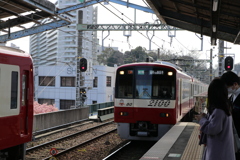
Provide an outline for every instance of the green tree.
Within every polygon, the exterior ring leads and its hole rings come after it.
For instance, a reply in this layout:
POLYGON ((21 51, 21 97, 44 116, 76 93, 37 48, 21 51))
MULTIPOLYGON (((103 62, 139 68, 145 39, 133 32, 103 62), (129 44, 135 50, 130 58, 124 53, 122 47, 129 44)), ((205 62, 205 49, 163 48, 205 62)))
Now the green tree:
POLYGON ((97 56, 97 61, 101 64, 107 65, 105 64, 107 64, 107 60, 114 52, 115 51, 111 48, 106 48, 102 53, 102 54, 97 56))
POLYGON ((110 66, 114 66, 114 64, 121 65, 123 64, 123 53, 122 53, 111 48, 106 48, 101 55, 98 55, 97 60, 99 63, 105 65, 110 66))
POLYGON ((158 56, 157 53, 153 52, 149 52, 151 53, 148 53, 148 56, 152 57, 154 60, 155 61, 157 61, 158 56))
POLYGON ((126 51, 124 55, 124 61, 125 65, 127 63, 140 62, 144 62, 148 56, 146 52, 146 49, 141 47, 140 45, 139 47, 135 47, 137 48, 130 50, 132 51, 126 51))
POLYGON ((107 66, 112 66, 113 68, 114 64, 117 64, 119 66, 123 64, 123 53, 122 53, 118 51, 114 51, 111 56, 107 59, 107 66))

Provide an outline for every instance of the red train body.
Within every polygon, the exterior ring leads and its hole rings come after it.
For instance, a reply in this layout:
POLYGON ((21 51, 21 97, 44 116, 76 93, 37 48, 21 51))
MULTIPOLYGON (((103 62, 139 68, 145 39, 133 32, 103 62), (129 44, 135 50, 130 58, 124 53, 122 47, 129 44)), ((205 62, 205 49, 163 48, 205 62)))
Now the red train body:
POLYGON ((207 88, 207 85, 195 79, 181 71, 179 67, 167 62, 147 62, 143 63, 136 63, 124 65, 118 68, 116 73, 115 96, 114 121, 118 123, 118 133, 121 138, 135 140, 157 140, 161 137, 175 124, 184 118, 194 106, 194 100, 193 96, 199 94, 206 92, 207 88))
POLYGON ((20 50, 4 46, 0 46, 0 86, 1 90, 0 99, 0 124, 1 128, 0 137, 0 154, 3 159, 11 160, 18 159, 24 159, 25 150, 26 146, 26 142, 31 141, 32 136, 33 116, 33 64, 30 55, 20 50))

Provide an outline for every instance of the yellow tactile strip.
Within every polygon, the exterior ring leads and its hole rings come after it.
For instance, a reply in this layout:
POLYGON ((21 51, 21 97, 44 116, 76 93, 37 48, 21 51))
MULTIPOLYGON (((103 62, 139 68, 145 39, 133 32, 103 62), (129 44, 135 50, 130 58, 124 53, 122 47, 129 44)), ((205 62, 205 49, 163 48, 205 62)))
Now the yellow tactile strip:
POLYGON ((181 158, 181 160, 201 160, 202 158, 203 151, 204 147, 202 144, 201 146, 197 143, 199 143, 199 126, 200 128, 199 124, 195 124, 195 127, 188 142, 186 147, 181 158))

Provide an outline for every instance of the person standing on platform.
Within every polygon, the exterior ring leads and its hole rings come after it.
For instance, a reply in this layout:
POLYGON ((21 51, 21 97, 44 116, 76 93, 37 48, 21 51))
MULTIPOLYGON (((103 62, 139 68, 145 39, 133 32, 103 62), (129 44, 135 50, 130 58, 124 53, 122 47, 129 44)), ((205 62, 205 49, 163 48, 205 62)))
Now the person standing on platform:
POLYGON ((232 111, 232 115, 235 127, 237 131, 239 138, 240 136, 240 84, 239 77, 235 73, 231 71, 226 71, 221 77, 222 80, 224 81, 228 88, 228 93, 232 95, 229 98, 229 99, 232 103, 233 108, 232 111))
MULTIPOLYGON (((233 108, 232 109, 232 115, 234 123, 236 130, 239 138, 240 136, 240 82, 239 77, 235 73, 231 71, 226 71, 221 77, 222 80, 224 81, 228 88, 228 94, 230 95, 229 99, 232 103, 233 108)), ((236 159, 236 160, 240 160, 240 153, 239 151, 235 153, 236 159)))
POLYGON ((202 160, 235 160, 235 155, 234 142, 232 124, 231 108, 231 104, 228 99, 228 91, 226 86, 221 79, 214 79, 210 84, 208 90, 208 102, 207 107, 208 111, 208 115, 204 114, 204 113, 197 117, 199 120, 200 127, 200 131, 202 132, 201 136, 205 135, 204 142, 206 146, 203 155, 202 160))

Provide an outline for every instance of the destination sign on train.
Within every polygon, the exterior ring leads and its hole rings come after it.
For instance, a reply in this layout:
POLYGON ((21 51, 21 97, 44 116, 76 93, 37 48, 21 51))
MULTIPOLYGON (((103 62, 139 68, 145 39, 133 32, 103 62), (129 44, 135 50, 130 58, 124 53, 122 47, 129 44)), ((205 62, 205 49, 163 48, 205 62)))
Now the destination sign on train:
POLYGON ((164 73, 164 71, 160 70, 150 70, 149 73, 151 75, 163 75, 164 73))

